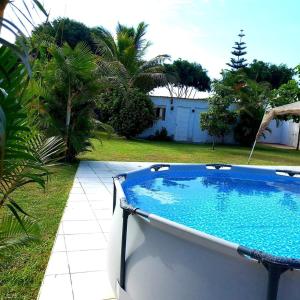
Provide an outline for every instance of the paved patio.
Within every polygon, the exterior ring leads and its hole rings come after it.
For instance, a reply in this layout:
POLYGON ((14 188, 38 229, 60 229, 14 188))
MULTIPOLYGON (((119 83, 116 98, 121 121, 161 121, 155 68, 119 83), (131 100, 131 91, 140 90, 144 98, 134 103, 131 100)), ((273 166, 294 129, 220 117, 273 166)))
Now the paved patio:
POLYGON ((106 251, 109 231, 112 214, 112 176, 135 169, 148 166, 150 163, 99 162, 94 162, 82 161, 79 166, 59 228, 56 239, 40 291, 38 300, 102 300, 115 299, 107 277, 106 251))

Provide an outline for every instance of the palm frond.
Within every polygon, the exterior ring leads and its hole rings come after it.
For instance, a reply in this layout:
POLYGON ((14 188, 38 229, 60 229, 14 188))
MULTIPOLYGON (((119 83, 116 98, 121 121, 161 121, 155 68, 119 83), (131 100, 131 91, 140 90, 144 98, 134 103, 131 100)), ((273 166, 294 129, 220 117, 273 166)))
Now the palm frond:
POLYGON ((18 247, 23 246, 31 242, 35 242, 39 240, 40 236, 40 230, 38 225, 35 221, 30 218, 26 216, 21 217, 22 226, 19 221, 11 215, 5 214, 0 220, 0 248, 1 250, 9 248, 9 249, 18 247))

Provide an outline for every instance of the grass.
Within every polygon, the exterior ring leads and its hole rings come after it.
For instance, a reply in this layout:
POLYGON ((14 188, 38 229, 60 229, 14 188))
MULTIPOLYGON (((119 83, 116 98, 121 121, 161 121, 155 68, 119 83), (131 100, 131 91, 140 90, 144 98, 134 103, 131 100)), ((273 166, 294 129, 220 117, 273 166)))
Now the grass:
MULTIPOLYGON (((199 163, 215 163, 246 164, 250 151, 249 147, 230 146, 218 145, 215 150, 211 150, 211 145, 205 144, 193 144, 169 142, 165 142, 138 140, 128 140, 116 137, 107 138, 106 134, 100 133, 99 136, 101 139, 93 139, 94 150, 86 153, 79 158, 84 160, 133 161, 168 162, 199 163)), ((264 145, 257 145, 251 164, 264 165, 300 165, 300 151, 285 149, 280 149, 264 145)))
POLYGON ((46 192, 34 185, 28 185, 15 193, 15 198, 25 211, 37 219, 41 228, 41 241, 38 243, 34 243, 27 246, 21 247, 16 250, 1 253, 0 260, 0 299, 31 300, 36 299, 42 281, 56 233, 74 177, 77 165, 62 165, 51 168, 53 173, 48 184, 46 192))

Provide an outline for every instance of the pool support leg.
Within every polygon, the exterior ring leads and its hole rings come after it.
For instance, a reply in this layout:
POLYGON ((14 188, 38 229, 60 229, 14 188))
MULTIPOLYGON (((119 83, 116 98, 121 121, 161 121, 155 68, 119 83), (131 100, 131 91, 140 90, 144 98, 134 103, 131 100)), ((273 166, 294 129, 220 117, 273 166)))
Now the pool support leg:
POLYGON ((281 274, 290 269, 289 267, 271 262, 265 262, 267 261, 263 262, 264 267, 267 269, 268 273, 268 281, 267 296, 267 300, 276 300, 277 298, 278 291, 280 278, 281 274))
POLYGON ((115 182, 115 178, 113 178, 113 208, 112 212, 114 213, 116 204, 117 191, 115 182))
POLYGON ((126 262, 126 251, 127 233, 128 221, 128 217, 130 213, 125 209, 123 209, 123 213, 122 232, 121 250, 120 267, 120 283, 119 281, 120 286, 124 291, 125 289, 125 282, 126 262))

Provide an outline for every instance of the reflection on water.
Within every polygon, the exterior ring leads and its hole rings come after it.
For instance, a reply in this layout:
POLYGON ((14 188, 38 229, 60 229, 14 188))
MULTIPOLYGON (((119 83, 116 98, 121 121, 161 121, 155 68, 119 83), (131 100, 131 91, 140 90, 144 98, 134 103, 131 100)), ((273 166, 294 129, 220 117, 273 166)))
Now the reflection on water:
POLYGON ((185 178, 179 177, 166 178, 162 177, 151 179, 129 186, 125 186, 124 190, 128 200, 132 205, 150 213, 153 213, 184 225, 224 239, 236 243, 276 255, 288 257, 300 258, 300 184, 296 182, 273 182, 250 180, 239 178, 204 176, 185 178))
POLYGON ((282 206, 287 208, 293 211, 298 211, 298 206, 297 202, 294 199, 292 195, 288 193, 284 193, 283 197, 279 200, 279 202, 282 206))
POLYGON ((167 204, 173 204, 177 202, 174 195, 170 193, 163 191, 155 190, 151 190, 141 186, 134 186, 131 190, 137 197, 141 197, 145 196, 150 198, 156 201, 158 201, 162 204, 164 205, 167 204))

